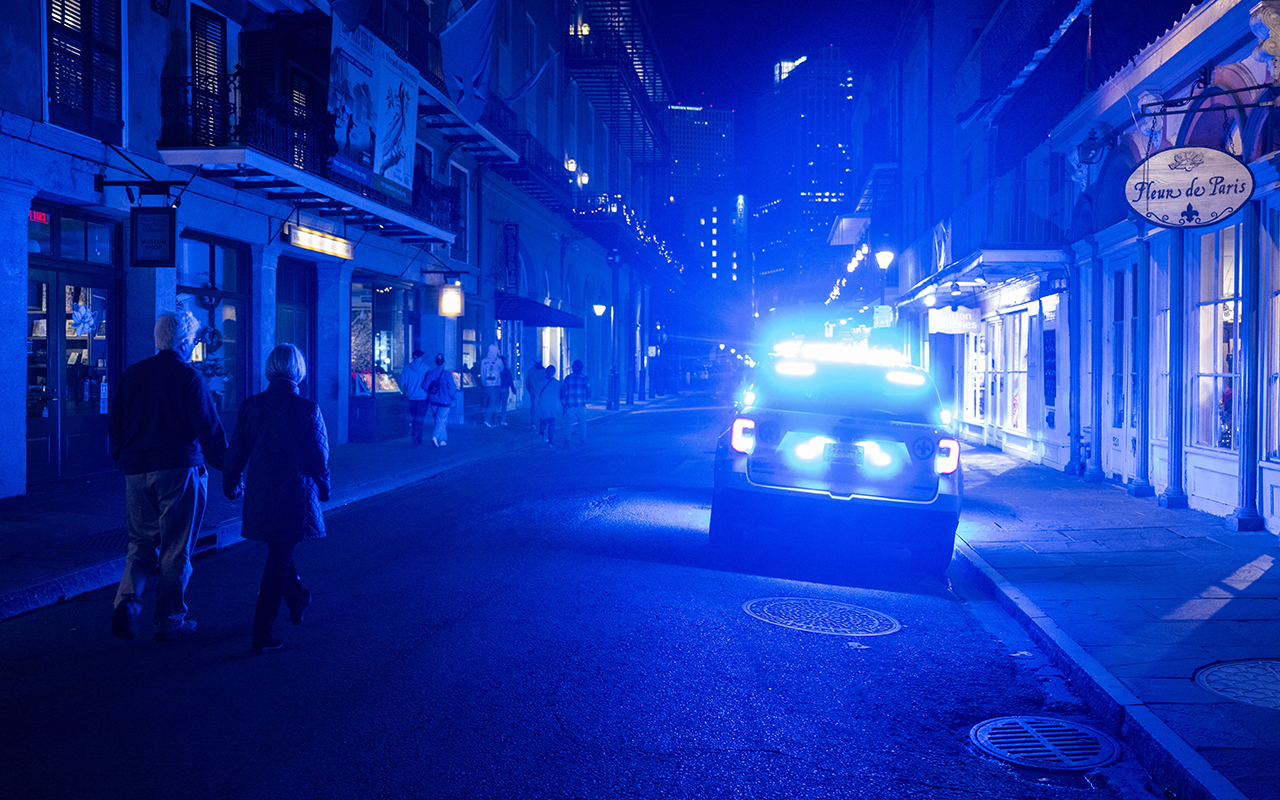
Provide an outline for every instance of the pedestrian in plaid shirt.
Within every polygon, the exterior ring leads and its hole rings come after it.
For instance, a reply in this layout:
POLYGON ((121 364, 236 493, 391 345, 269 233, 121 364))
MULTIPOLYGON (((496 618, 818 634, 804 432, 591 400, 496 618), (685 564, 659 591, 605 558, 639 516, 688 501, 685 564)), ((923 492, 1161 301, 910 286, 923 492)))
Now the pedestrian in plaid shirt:
POLYGON ((589 379, 584 373, 584 366, 582 360, 575 360, 572 365, 573 373, 565 377, 561 383, 560 394, 562 402, 566 408, 567 422, 565 429, 565 444, 568 445, 576 422, 581 444, 586 445, 585 429, 586 413, 586 404, 590 394, 589 379))

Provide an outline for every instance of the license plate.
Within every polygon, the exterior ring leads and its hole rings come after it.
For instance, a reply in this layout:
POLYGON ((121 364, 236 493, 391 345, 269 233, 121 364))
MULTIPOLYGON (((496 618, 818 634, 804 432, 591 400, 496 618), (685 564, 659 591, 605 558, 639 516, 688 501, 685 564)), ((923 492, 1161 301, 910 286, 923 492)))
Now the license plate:
POLYGON ((862 449, 859 445, 843 443, 826 443, 824 451, 824 458, 828 462, 852 464, 860 466, 863 462, 863 454, 862 449))

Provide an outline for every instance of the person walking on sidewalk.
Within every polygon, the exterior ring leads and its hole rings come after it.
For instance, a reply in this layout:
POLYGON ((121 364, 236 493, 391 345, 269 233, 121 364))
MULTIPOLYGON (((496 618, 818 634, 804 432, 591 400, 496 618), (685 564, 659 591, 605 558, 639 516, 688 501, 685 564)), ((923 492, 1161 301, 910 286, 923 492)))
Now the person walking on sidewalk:
POLYGON ((409 411, 411 427, 411 446, 423 445, 423 431, 429 406, 425 379, 428 369, 423 350, 413 350, 412 361, 406 366, 401 375, 400 384, 401 391, 409 401, 409 411))
POLYGON ((546 372, 540 358, 535 360, 534 364, 525 375, 525 391, 530 395, 531 426, 534 431, 539 431, 538 397, 541 389, 546 380, 546 372))
POLYGON ((505 411, 506 392, 501 383, 501 365, 498 345, 490 344, 488 350, 488 355, 481 361, 480 368, 481 382, 486 392, 486 407, 484 417, 484 424, 489 428, 495 427, 500 412, 505 411))
POLYGON ((500 356, 501 366, 500 381, 502 388, 502 399, 501 414, 499 423, 502 427, 507 425, 507 414, 508 410, 507 405, 510 396, 519 397, 514 385, 513 375, 507 365, 505 356, 500 356))
POLYGON ((242 402, 223 471, 223 491, 228 500, 245 496, 241 534, 245 539, 266 542, 267 554, 254 612, 252 649, 259 654, 282 647, 282 641, 271 634, 282 599, 288 607, 292 624, 300 624, 312 597, 309 591, 303 588, 292 556, 299 541, 323 538, 326 532, 320 503, 327 501, 330 493, 327 430, 318 404, 299 395, 297 390, 307 371, 304 355, 295 345, 284 342, 273 349, 266 364, 267 390, 242 402))
POLYGON ((221 471, 226 450, 225 432, 202 374, 188 364, 201 325, 189 311, 161 313, 154 327, 154 338, 157 354, 126 369, 109 407, 108 428, 111 455, 124 471, 128 545, 123 574, 115 596, 111 629, 116 638, 134 639, 133 621, 142 613, 141 598, 150 575, 159 566, 154 624, 155 640, 163 642, 193 632, 198 624, 186 616, 185 592, 192 570, 190 563, 192 547, 202 523, 207 497, 208 474, 205 463, 221 471))
POLYGON ((428 373, 425 379, 430 407, 434 425, 432 440, 434 446, 438 447, 447 445, 447 425, 449 414, 457 392, 457 388, 452 372, 444 367, 444 356, 439 352, 435 358, 436 366, 428 373))
POLYGON ((546 367, 546 379, 539 390, 537 400, 538 414, 540 422, 539 434, 548 447, 553 447, 555 440, 555 429, 556 421, 564 414, 564 407, 560 393, 561 382, 555 378, 556 368, 553 364, 546 367))
POLYGON ((586 445, 585 427, 586 417, 586 406, 590 393, 589 379, 584 372, 584 363, 580 360, 575 360, 572 365, 573 372, 562 381, 560 395, 567 414, 564 437, 564 444, 568 446, 576 423, 578 433, 582 445, 586 445))

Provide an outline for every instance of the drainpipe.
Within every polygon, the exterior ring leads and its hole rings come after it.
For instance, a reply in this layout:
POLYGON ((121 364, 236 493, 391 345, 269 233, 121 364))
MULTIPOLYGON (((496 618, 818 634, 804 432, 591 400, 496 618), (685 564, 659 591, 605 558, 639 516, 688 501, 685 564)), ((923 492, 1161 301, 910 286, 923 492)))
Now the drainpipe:
POLYGON ((1225 528, 1234 531, 1258 531, 1264 529, 1264 520, 1257 511, 1259 443, 1259 421, 1258 400, 1261 396, 1262 374, 1259 349, 1260 337, 1260 243, 1260 202, 1254 199, 1243 208, 1242 230, 1240 322, 1240 362, 1242 366, 1233 400, 1239 413, 1232 416, 1239 421, 1233 434, 1238 437, 1238 507, 1225 521, 1225 528))
POLYGON ((1090 290, 1091 312, 1091 415, 1092 439, 1088 467, 1083 478, 1089 482, 1101 482, 1106 478, 1101 464, 1103 448, 1103 415, 1102 398, 1103 394, 1104 278, 1102 261, 1099 256, 1096 240, 1090 237, 1091 286, 1090 290))
POLYGON ((1168 462, 1168 485, 1158 498, 1160 507, 1175 509, 1188 508, 1188 497, 1183 487, 1184 457, 1184 418, 1185 398, 1183 393, 1185 365, 1184 361, 1185 319, 1185 231, 1171 230, 1169 269, 1169 335, 1168 348, 1169 360, 1168 439, 1169 443, 1168 462))
POLYGON ((1148 399, 1150 395, 1150 329, 1151 307, 1150 278, 1151 248, 1146 236, 1146 225, 1140 225, 1137 246, 1137 259, 1134 271, 1135 294, 1137 309, 1135 353, 1135 370, 1137 377, 1136 396, 1131 399, 1137 412, 1136 453, 1137 459, 1134 479, 1128 488, 1128 495, 1135 497, 1154 497, 1154 488, 1149 479, 1150 457, 1150 431, 1148 399))

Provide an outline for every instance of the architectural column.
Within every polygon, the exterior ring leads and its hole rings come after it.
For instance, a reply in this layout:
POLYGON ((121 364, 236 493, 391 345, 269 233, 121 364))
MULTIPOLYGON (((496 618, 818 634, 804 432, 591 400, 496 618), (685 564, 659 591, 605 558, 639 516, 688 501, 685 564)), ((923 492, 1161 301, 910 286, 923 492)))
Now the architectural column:
POLYGON ((275 242, 267 244, 255 244, 250 246, 253 279, 250 286, 252 316, 249 340, 251 345, 247 349, 249 380, 249 390, 246 395, 263 391, 267 384, 265 373, 266 359, 277 343, 276 332, 277 264, 283 248, 275 242))
POLYGON ((1081 411, 1081 370, 1082 310, 1081 303, 1083 287, 1080 267, 1073 257, 1068 265, 1067 322, 1068 348, 1068 415, 1069 459, 1063 470, 1069 474, 1078 475, 1082 473, 1083 463, 1081 450, 1082 436, 1081 411))
POLYGON ((651 298, 650 287, 646 282, 639 290, 639 361, 640 365, 638 385, 638 400, 645 401, 649 396, 649 352, 651 315, 650 302, 651 298))
POLYGON ((1154 488, 1149 479, 1150 463, 1150 426, 1149 422, 1150 374, 1150 320, 1152 315, 1150 283, 1151 279, 1151 249, 1149 241, 1145 237, 1145 224, 1139 231, 1139 239, 1136 246, 1137 256, 1134 271, 1135 298, 1137 304, 1136 335, 1134 358, 1137 383, 1132 401, 1138 412, 1135 476, 1127 492, 1134 497, 1154 497, 1154 488))
POLYGON ((621 370, 619 357, 621 346, 620 326, 623 318, 621 306, 620 266, 619 255, 613 250, 608 257, 611 268, 611 304, 609 312, 609 337, 608 352, 609 370, 607 396, 607 409, 616 411, 619 407, 621 370))
POLYGON ((1088 466, 1084 477, 1087 482, 1100 482, 1106 478, 1101 464, 1103 452, 1103 360, 1105 331, 1104 324, 1104 302, 1105 284, 1102 260, 1098 255, 1096 242, 1090 240, 1091 285, 1090 289, 1091 315, 1090 325, 1091 333, 1091 401, 1090 414, 1092 439, 1088 466))
POLYGON ((317 328, 315 338, 317 352, 309 365, 318 403, 324 416, 331 444, 347 443, 348 439, 350 364, 350 285, 353 268, 350 262, 327 263, 321 261, 317 266, 316 311, 317 328))
POLYGON ((1260 201, 1252 200, 1242 210, 1240 277, 1238 378, 1234 390, 1238 421, 1233 432, 1238 444, 1238 502, 1236 510, 1225 519, 1225 526, 1232 531, 1256 531, 1264 529, 1264 521, 1257 509, 1259 480, 1258 467, 1260 449, 1259 404, 1265 395, 1262 390, 1264 378, 1261 361, 1260 313, 1262 307, 1260 241, 1260 201))
POLYGON ((626 308, 623 317, 623 323, 625 330, 624 349, 626 368, 625 380, 626 384, 626 405, 630 406, 634 404, 636 396, 638 369, 638 342, 637 329, 639 321, 638 294, 635 276, 633 272, 628 279, 626 308))
POLYGON ((0 382, 0 454, 4 454, 0 466, 0 499, 26 494, 26 422, 27 352, 30 342, 26 304, 28 273, 27 264, 28 216, 36 191, 34 186, 0 178, 0 375, 11 376, 0 382))
POLYGON ((1170 232, 1169 289, 1169 339, 1167 347, 1169 361, 1168 414, 1169 449, 1168 454, 1168 484, 1158 498, 1159 506, 1167 508, 1188 508, 1188 498, 1184 489, 1184 454, 1185 410, 1184 381, 1185 313, 1185 231, 1175 229, 1170 232))

